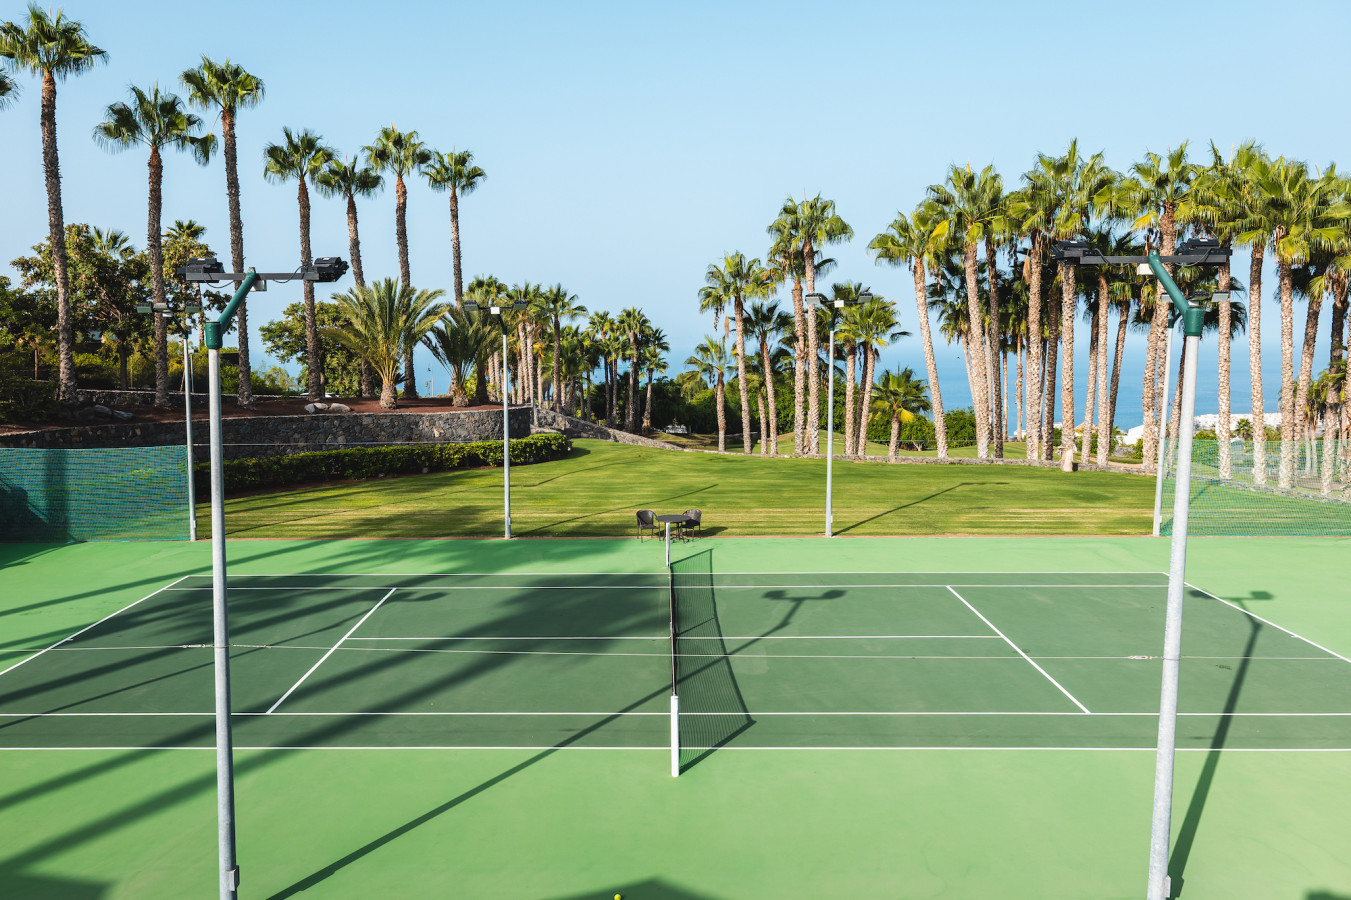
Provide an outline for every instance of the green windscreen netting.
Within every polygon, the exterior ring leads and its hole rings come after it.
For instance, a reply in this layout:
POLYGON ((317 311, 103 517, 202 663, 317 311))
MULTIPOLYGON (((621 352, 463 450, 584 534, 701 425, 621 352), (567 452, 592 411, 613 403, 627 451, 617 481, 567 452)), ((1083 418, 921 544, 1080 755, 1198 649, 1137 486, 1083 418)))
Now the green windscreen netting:
MULTIPOLYGON (((1348 476, 1348 445, 1346 441, 1301 440, 1284 444, 1279 441, 1263 442, 1264 457, 1258 465, 1253 442, 1232 442, 1227 466, 1216 441, 1194 441, 1188 534, 1201 536, 1280 535, 1303 536, 1351 536, 1351 480, 1348 476)), ((1171 535, 1177 468, 1177 440, 1173 440, 1165 456, 1161 534, 1171 535)))
POLYGON ((188 520, 185 449, 180 446, 85 449, 36 449, 0 448, 0 542, 54 542, 128 540, 182 540, 188 536, 188 520))

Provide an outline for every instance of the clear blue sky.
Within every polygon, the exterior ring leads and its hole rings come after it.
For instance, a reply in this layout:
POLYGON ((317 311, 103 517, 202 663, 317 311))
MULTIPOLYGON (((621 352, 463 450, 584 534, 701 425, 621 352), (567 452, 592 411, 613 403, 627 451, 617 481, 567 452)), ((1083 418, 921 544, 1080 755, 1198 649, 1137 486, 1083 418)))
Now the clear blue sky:
MULTIPOLYGON (((859 280, 898 302, 904 327, 917 333, 910 273, 874 265, 865 245, 900 209, 909 211, 951 163, 995 164, 1011 189, 1039 151, 1059 152, 1071 137, 1118 168, 1189 138, 1198 152, 1256 137, 1271 151, 1326 165, 1349 143, 1351 124, 1340 101, 1348 73, 1343 55, 1317 35, 1346 35, 1351 7, 1342 2, 1084 3, 577 3, 405 4, 233 2, 227 5, 77 0, 64 7, 110 55, 110 63, 59 87, 58 114, 67 221, 122 228, 144 245, 146 160, 138 150, 110 156, 88 137, 106 104, 124 98, 127 84, 176 86, 177 74, 206 54, 235 60, 267 81, 266 102, 239 118, 247 261, 263 270, 292 267, 299 260, 295 188, 264 183, 260 150, 286 127, 314 129, 342 153, 355 154, 385 124, 416 130, 435 149, 470 148, 489 178, 461 209, 466 277, 488 272, 508 281, 561 282, 591 310, 640 306, 672 339, 673 371, 712 324, 696 310, 704 269, 730 250, 764 256, 766 227, 787 194, 831 197, 859 237, 832 252, 842 263, 830 280, 859 280)), ((36 82, 23 77, 24 97, 0 116, 0 169, 10 174, 0 195, 0 269, 46 235, 36 82)), ((196 218, 221 257, 229 258, 223 170, 219 160, 204 170, 183 155, 166 160, 164 220, 196 218)), ((419 286, 450 287, 447 199, 416 182, 410 185, 409 224, 413 280, 419 286)), ((391 188, 360 209, 366 277, 397 275, 391 188)), ((348 254, 343 205, 315 198, 315 254, 348 254)), ((1141 354, 1133 337, 1118 421, 1137 423, 1141 354)), ((250 301, 255 327, 301 296, 299 286, 277 286, 250 301)), ((958 353, 943 351, 943 390, 949 408, 970 402, 958 353)), ((1278 380, 1278 322, 1269 298, 1263 332, 1269 397, 1278 380)), ((924 369, 917 336, 885 352, 883 363, 924 369)), ((1247 404, 1246 371, 1235 366, 1235 407, 1247 404)), ((23 5, 4 0, 0 18, 18 18, 23 5)), ((1078 373, 1084 372, 1088 341, 1080 339, 1078 373)), ((1214 407, 1204 379, 1199 409, 1214 407)), ((1235 344, 1236 363, 1246 360, 1246 341, 1235 344)))

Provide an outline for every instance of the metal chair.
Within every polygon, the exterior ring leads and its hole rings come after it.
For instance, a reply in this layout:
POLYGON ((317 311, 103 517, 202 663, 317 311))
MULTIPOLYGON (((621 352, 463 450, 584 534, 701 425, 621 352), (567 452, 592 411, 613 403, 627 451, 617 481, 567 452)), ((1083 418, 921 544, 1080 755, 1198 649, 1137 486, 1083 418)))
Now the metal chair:
POLYGON ((641 509, 636 512, 637 524, 637 535, 640 542, 643 538, 643 531, 653 532, 654 536, 658 528, 655 518, 655 512, 650 509, 641 509))
POLYGON ((686 509, 684 514, 688 520, 680 524, 680 528, 682 532, 687 533, 691 530, 695 532, 697 536, 702 536, 701 531, 701 510, 696 508, 686 509))

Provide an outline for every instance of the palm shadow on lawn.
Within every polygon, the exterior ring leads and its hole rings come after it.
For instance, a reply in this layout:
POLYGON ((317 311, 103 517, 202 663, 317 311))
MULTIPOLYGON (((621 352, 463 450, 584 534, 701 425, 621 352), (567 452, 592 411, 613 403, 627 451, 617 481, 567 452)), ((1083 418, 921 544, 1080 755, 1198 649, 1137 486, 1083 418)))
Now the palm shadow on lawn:
POLYGON ((835 529, 835 534, 842 534, 857 529, 862 526, 900 511, 929 501, 963 487, 992 485, 993 486, 1006 486, 1009 482, 986 482, 963 482, 935 492, 929 495, 898 506, 844 527, 835 529))

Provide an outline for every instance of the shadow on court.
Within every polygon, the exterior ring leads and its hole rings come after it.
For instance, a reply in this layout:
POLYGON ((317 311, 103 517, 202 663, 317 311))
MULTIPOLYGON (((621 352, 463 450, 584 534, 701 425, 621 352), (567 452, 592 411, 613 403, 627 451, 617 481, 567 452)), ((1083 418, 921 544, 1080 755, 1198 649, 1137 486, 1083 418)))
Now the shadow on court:
MULTIPOLYGON (((548 900, 592 900, 597 897, 604 897, 613 894, 618 896, 642 898, 642 900, 719 900, 712 894, 694 893, 686 889, 671 885, 659 879, 648 879, 640 882, 611 886, 583 893, 555 897, 548 900)), ((1339 900, 1328 895, 1327 900, 1339 900)), ((1323 900, 1311 897, 1310 900, 1323 900)))
MULTIPOLYGON (((1264 626, 1262 622, 1250 616, 1245 616, 1249 629, 1247 640, 1238 660, 1227 697, 1200 774, 1169 859, 1169 873, 1174 898, 1182 895, 1185 869, 1197 834, 1202 816, 1228 736, 1258 640, 1264 626)), ((1248 602, 1272 600, 1274 595, 1265 591, 1252 591, 1247 598, 1235 599, 1235 603, 1246 611, 1248 602)))

